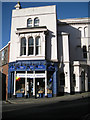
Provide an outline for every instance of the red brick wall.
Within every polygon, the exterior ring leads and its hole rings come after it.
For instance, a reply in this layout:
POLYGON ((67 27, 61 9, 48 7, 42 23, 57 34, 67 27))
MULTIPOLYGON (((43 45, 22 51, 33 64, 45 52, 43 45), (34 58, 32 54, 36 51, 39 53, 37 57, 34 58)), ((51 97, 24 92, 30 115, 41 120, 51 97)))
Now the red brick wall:
POLYGON ((8 85, 8 64, 7 64, 2 67, 3 69, 3 74, 7 75, 6 76, 6 101, 7 99, 8 95, 7 97, 8 93, 8 87, 7 89, 8 85))
POLYGON ((0 72, 2 68, 2 72, 6 77, 6 101, 8 98, 8 66, 9 60, 10 48, 10 42, 8 45, 8 54, 7 52, 8 56, 8 59, 7 64, 6 64, 1 67, 0 68, 0 72))

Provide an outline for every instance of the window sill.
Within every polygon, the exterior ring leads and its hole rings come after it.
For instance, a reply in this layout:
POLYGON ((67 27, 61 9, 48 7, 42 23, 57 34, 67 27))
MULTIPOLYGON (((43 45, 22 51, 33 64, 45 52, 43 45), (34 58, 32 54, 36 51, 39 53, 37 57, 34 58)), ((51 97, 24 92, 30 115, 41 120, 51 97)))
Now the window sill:
POLYGON ((45 57, 41 55, 27 55, 29 56, 25 55, 20 56, 18 56, 23 58, 24 57, 45 57))
POLYGON ((39 55, 36 56, 32 55, 33 56, 29 55, 31 56, 20 56, 16 58, 19 59, 24 59, 22 58, 27 59, 33 58, 31 59, 38 58, 45 58, 45 56, 39 55))

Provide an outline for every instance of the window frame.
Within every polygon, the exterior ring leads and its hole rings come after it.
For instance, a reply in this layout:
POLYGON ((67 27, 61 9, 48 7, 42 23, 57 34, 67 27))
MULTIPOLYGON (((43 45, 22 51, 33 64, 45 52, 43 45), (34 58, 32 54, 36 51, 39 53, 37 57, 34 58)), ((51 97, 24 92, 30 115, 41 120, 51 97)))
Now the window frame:
POLYGON ((34 27, 38 27, 39 26, 39 22, 40 22, 38 17, 34 18, 34 27))
POLYGON ((32 24, 33 22, 31 18, 28 18, 27 21, 27 27, 30 28, 32 27, 32 24), (31 23, 28 22, 32 21, 31 22, 31 23))
MULTIPOLYGON (((26 54, 27 44, 26 46, 27 42, 25 45, 25 49, 23 50, 25 50, 25 54, 22 54, 22 39, 25 38, 25 43, 26 41, 26 37, 22 37, 21 39, 21 43, 20 48, 21 46, 20 52, 20 56, 26 56, 26 54)), ((24 47, 23 46, 23 48, 24 48, 24 47)))
POLYGON ((34 56, 34 48, 35 50, 34 46, 35 42, 34 39, 31 35, 28 39, 28 56, 34 56), (31 38, 33 39, 33 45, 30 45, 32 48, 33 46, 33 54, 29 54, 29 41, 30 37, 31 38))
POLYGON ((86 59, 87 59, 87 46, 85 45, 83 45, 83 58, 86 59))
POLYGON ((38 37, 35 37, 35 55, 38 56, 41 54, 41 43, 40 36, 36 36, 38 37), (37 38, 39 38, 38 41, 39 39, 39 44, 37 46, 37 41, 36 43, 37 38), (36 52, 37 48, 38 46, 38 54, 36 54, 37 50, 36 52))
POLYGON ((82 27, 79 27, 78 29, 80 32, 80 37, 83 37, 83 31, 82 27))
POLYGON ((88 26, 85 26, 84 29, 84 37, 88 37, 88 26), (86 29, 87 29, 87 30, 86 31, 86 29))

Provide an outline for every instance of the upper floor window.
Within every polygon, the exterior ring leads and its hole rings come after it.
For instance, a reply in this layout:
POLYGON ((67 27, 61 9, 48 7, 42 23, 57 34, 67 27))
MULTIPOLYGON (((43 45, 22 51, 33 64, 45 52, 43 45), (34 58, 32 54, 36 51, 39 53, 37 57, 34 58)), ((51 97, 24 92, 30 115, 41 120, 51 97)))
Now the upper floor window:
POLYGON ((87 48, 84 44, 83 49, 83 58, 87 58, 87 48))
POLYGON ((82 27, 79 27, 78 29, 80 32, 80 37, 82 37, 82 27))
POLYGON ((84 37, 88 37, 88 27, 85 27, 84 30, 84 37))
POLYGON ((36 55, 39 55, 40 53, 40 37, 38 37, 40 36, 36 37, 36 55))
POLYGON ((27 27, 32 27, 32 19, 30 17, 27 21, 27 27))
POLYGON ((2 52, 2 62, 4 59, 4 49, 2 52))
POLYGON ((41 53, 41 43, 40 36, 38 36, 35 38, 34 39, 31 35, 31 38, 30 36, 26 42, 26 38, 24 37, 21 38, 21 45, 20 48, 21 46, 20 52, 21 57, 23 55, 40 55, 41 53))
POLYGON ((21 39, 21 55, 26 55, 26 38, 24 37, 22 38, 21 39))
POLYGON ((34 41, 33 37, 30 37, 28 40, 28 55, 33 55, 34 53, 34 41))
POLYGON ((34 27, 40 26, 39 25, 39 18, 38 17, 34 19, 34 27))

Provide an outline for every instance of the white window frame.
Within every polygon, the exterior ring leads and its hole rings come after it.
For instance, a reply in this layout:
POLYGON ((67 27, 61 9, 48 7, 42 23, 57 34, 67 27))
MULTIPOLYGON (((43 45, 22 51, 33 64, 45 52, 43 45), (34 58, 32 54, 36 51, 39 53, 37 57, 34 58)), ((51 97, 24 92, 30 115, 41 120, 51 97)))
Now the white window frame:
POLYGON ((34 19, 34 27, 38 27, 39 25, 39 18, 37 17, 35 18, 34 19))
POLYGON ((88 27, 86 27, 88 26, 84 27, 84 37, 88 37, 88 27), (87 29, 87 30, 86 31, 86 29, 87 29))
POLYGON ((27 25, 28 29, 30 27, 32 27, 33 23, 32 25, 33 22, 31 18, 30 17, 27 21, 27 25), (32 21, 31 22, 31 23, 28 22, 32 21))
POLYGON ((38 37, 35 37, 35 55, 37 56, 41 54, 41 43, 40 36, 36 36, 38 37), (37 38, 39 38, 38 41, 39 39, 39 44, 37 46, 36 41, 37 38), (38 54, 36 54, 36 47, 38 47, 38 54))
MULTIPOLYGON (((22 52, 22 39, 25 38, 26 41, 26 37, 22 37, 21 36, 20 45, 20 56, 27 56, 25 55, 27 54, 23 55, 22 52)), ((26 46, 26 51, 27 49, 27 45, 26 46)), ((27 44, 27 40, 26 43, 27 44)))
POLYGON ((35 52, 34 48, 35 49, 34 47, 35 41, 33 37, 31 35, 28 39, 28 56, 34 56, 35 54, 34 50, 35 52), (33 38, 33 45, 30 46, 33 47, 33 54, 29 54, 29 39, 32 38, 33 38))

